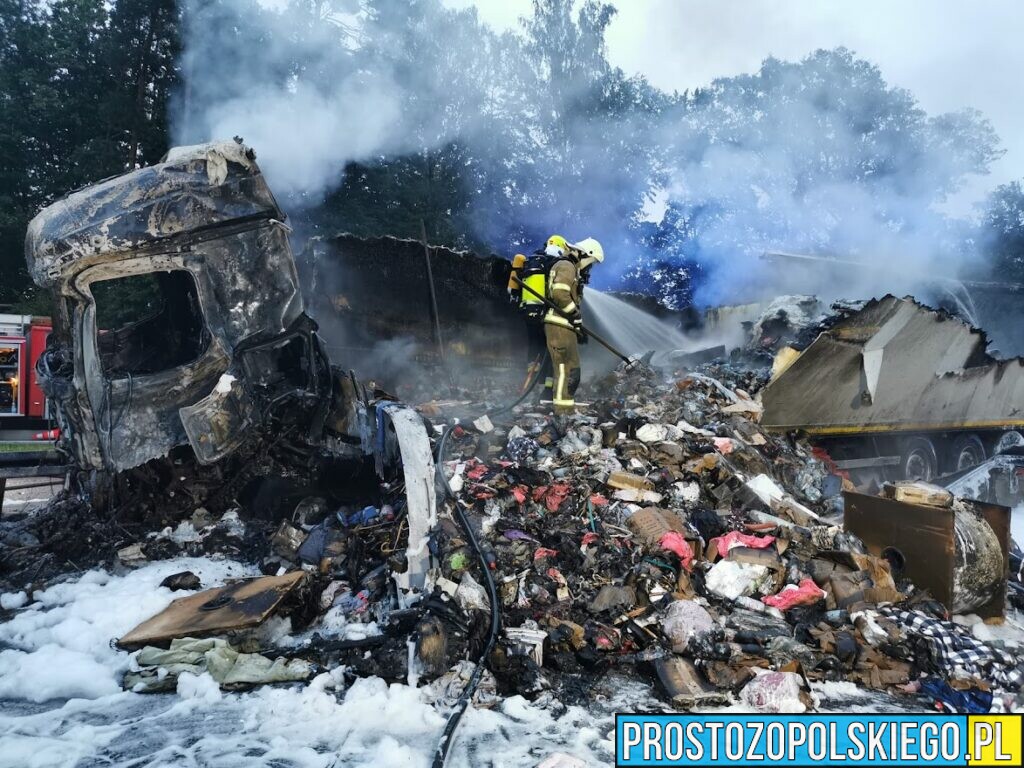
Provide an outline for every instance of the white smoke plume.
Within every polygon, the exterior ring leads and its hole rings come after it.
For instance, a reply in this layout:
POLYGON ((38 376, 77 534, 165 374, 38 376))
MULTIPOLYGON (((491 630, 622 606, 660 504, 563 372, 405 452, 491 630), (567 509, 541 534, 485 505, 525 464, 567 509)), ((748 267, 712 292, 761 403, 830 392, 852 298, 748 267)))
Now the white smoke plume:
POLYGON ((444 113, 445 95, 460 88, 461 52, 469 50, 459 37, 469 38, 477 19, 473 12, 447 13, 444 19, 430 16, 440 6, 427 2, 376 2, 371 9, 358 0, 284 0, 183 0, 183 48, 181 66, 184 82, 172 118, 175 142, 184 144, 239 135, 257 151, 261 166, 275 190, 295 206, 316 205, 325 193, 340 184, 347 163, 432 149, 459 134, 461 126, 444 113), (434 50, 424 51, 422 42, 436 37, 434 50), (412 56, 424 57, 418 69, 412 56))
POLYGON ((979 271, 968 224, 940 214, 941 203, 972 174, 983 173, 1000 152, 991 126, 975 113, 927 116, 906 91, 888 86, 876 68, 847 51, 819 51, 798 64, 768 60, 757 73, 719 80, 695 94, 666 94, 607 65, 600 39, 614 13, 594 2, 577 3, 572 14, 559 14, 557 0, 539 0, 544 20, 528 20, 522 32, 497 35, 481 25, 474 11, 450 11, 437 0, 293 0, 273 9, 255 0, 186 0, 182 88, 175 116, 175 139, 183 143, 239 135, 254 147, 273 187, 291 206, 314 205, 342 181, 346 163, 425 153, 458 141, 476 236, 504 256, 536 245, 555 231, 575 240, 592 235, 604 242, 608 260, 595 274, 595 287, 618 288, 629 273, 629 286, 665 295, 687 263, 698 267, 697 302, 704 305, 745 301, 791 290, 849 297, 929 290, 936 276, 955 277, 979 271), (808 263, 761 260, 766 250, 818 254, 852 260, 858 264, 825 272, 808 263), (654 195, 665 204, 664 217, 645 222, 654 195), (540 24, 544 35, 526 35, 530 24, 540 24), (566 76, 554 84, 550 76, 555 69, 566 76))

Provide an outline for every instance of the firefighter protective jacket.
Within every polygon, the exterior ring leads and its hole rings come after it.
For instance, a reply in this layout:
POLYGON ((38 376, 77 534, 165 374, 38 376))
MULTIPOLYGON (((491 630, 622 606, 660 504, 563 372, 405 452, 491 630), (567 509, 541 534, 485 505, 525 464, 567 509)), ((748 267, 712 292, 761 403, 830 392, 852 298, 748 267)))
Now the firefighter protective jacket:
POLYGON ((574 316, 580 312, 580 288, 578 270, 575 263, 567 259, 561 259, 551 267, 548 280, 548 299, 561 310, 563 314, 554 311, 549 309, 544 318, 544 322, 569 328, 573 328, 573 323, 563 315, 574 316))

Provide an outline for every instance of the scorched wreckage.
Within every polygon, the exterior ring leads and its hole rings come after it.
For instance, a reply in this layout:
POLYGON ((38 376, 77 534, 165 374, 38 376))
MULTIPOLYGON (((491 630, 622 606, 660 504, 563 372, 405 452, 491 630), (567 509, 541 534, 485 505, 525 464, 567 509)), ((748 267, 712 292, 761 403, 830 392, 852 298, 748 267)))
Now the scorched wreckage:
MULTIPOLYGON (((592 690, 624 676, 645 680, 664 708, 733 703, 764 711, 801 711, 824 704, 826 683, 850 682, 881 695, 962 712, 1018 707, 1023 676, 1014 641, 986 643, 947 618, 955 610, 998 622, 1020 600, 1019 555, 1009 538, 1009 505, 1020 503, 1014 483, 970 501, 962 483, 949 489, 909 482, 914 462, 883 460, 882 497, 864 494, 824 438, 884 432, 890 453, 937 430, 955 439, 984 426, 974 461, 952 460, 959 473, 1014 442, 996 437, 1020 426, 1019 363, 986 359, 980 337, 957 320, 894 297, 843 308, 772 336, 793 343, 770 372, 762 350, 717 348, 667 356, 660 372, 636 360, 584 383, 585 403, 558 418, 526 392, 501 409, 502 389, 475 384, 474 397, 438 386, 413 409, 333 364, 303 301, 284 217, 247 147, 228 142, 172 150, 163 162, 73 193, 43 211, 28 228, 27 252, 31 276, 55 295, 53 330, 37 369, 61 430, 57 447, 68 469, 67 490, 39 512, 3 524, 3 581, 30 596, 74 566, 126 569, 181 555, 226 557, 260 568, 264 577, 204 587, 192 572, 173 573, 160 587, 190 593, 118 635, 117 646, 137 653, 122 684, 134 692, 173 690, 180 674, 208 674, 223 689, 308 680, 321 669, 427 686, 432 705, 456 714, 440 739, 442 763, 459 713, 469 704, 495 707, 502 696, 520 694, 547 708, 592 702, 592 690), (113 324, 110 304, 141 296, 156 313, 113 324), (905 408, 907 396, 922 392, 938 404, 942 420, 905 408)), ((319 259, 347 257, 370 266, 394 243, 338 238, 315 245, 319 259)), ((446 319, 464 331, 457 344, 490 357, 517 346, 464 330, 472 318, 440 316, 420 322, 441 336, 446 319)), ((508 273, 493 260, 473 264, 488 293, 503 301, 508 273)), ((335 307, 358 314, 358 276, 335 307)), ((394 252, 413 265, 422 244, 395 240, 394 252)), ((990 470, 1018 478, 1012 451, 990 470)), ((929 464, 929 480, 948 463, 929 464)))
POLYGON ((188 505, 223 513, 240 495, 266 518, 281 516, 283 506, 311 496, 340 505, 381 479, 408 483, 409 519, 412 532, 423 538, 427 521, 434 520, 433 465, 425 426, 415 413, 380 393, 369 392, 349 373, 331 365, 313 321, 305 314, 286 223, 250 149, 235 141, 172 150, 162 163, 75 192, 43 211, 30 225, 26 247, 31 276, 55 296, 54 329, 38 367, 40 382, 55 409, 60 430, 58 449, 71 461, 71 493, 97 511, 115 513, 164 495, 161 513, 171 515, 188 505), (108 285, 127 284, 149 291, 160 311, 112 331, 98 326, 98 297, 108 285))
POLYGON ((55 293, 57 313, 50 347, 41 366, 46 390, 58 404, 64 445, 81 469, 111 474, 127 471, 188 445, 199 463, 210 466, 242 449, 252 432, 267 431, 275 419, 285 419, 285 443, 311 456, 349 459, 370 453, 372 429, 368 400, 350 378, 331 368, 305 312, 283 215, 258 169, 252 151, 234 142, 173 150, 163 163, 76 192, 42 212, 30 225, 26 245, 32 278, 55 293), (113 332, 99 331, 95 290, 107 282, 151 277, 163 311, 156 315, 113 332))

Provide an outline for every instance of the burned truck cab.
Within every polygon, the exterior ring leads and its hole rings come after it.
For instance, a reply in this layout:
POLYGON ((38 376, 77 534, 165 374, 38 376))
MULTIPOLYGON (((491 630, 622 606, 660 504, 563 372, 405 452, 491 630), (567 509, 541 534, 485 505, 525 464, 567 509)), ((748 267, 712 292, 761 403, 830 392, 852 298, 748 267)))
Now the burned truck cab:
POLYGON ((421 538, 434 515, 433 464, 427 432, 415 413, 396 403, 373 399, 353 376, 330 364, 313 322, 305 313, 285 218, 256 163, 253 151, 237 141, 175 148, 160 163, 77 190, 45 209, 30 224, 26 241, 27 262, 33 279, 54 294, 54 331, 37 367, 41 384, 56 407, 61 433, 59 445, 74 467, 72 488, 98 508, 119 502, 107 497, 152 475, 178 480, 189 467, 206 476, 188 487, 190 507, 208 503, 204 488, 231 505, 246 484, 268 478, 298 485, 339 487, 360 474, 417 473, 409 501, 410 525, 421 538))
POLYGON ((41 363, 40 377, 58 403, 66 446, 81 467, 118 472, 168 454, 173 447, 189 442, 201 462, 215 461, 235 448, 252 421, 252 403, 242 385, 241 352, 308 328, 283 215, 256 164, 252 150, 231 142, 173 149, 161 164, 113 178, 68 195, 41 212, 30 224, 26 241, 27 262, 34 281, 52 290, 57 307, 51 347, 41 363))

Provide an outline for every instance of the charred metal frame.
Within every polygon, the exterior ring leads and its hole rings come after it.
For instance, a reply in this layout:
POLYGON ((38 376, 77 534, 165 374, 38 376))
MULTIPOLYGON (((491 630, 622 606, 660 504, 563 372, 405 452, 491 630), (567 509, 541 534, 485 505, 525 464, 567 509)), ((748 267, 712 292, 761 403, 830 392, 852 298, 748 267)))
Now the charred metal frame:
POLYGON ((372 401, 353 376, 331 365, 314 323, 305 313, 285 219, 255 161, 255 154, 238 141, 172 149, 162 162, 74 192, 42 211, 29 225, 25 254, 33 280, 53 292, 57 310, 53 332, 39 365, 40 383, 55 405, 62 432, 59 446, 75 467, 73 487, 98 507, 104 490, 144 485, 162 461, 178 476, 182 461, 213 480, 207 484, 221 494, 259 477, 289 477, 313 485, 330 476, 338 488, 361 471, 338 472, 340 461, 360 468, 370 462, 382 478, 414 459, 415 492, 408 492, 409 524, 420 540, 410 542, 406 589, 423 587, 431 558, 424 539, 437 520, 433 484, 434 466, 426 430, 413 412, 396 403, 372 401), (104 372, 94 287, 99 281, 177 271, 187 273, 194 283, 204 349, 193 360, 151 373, 104 372))

